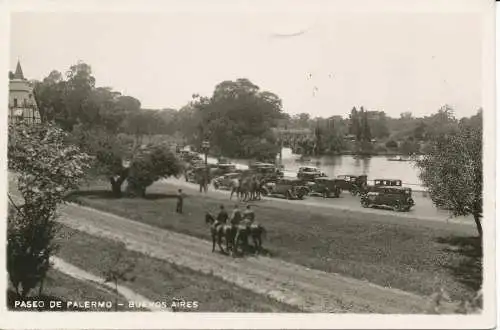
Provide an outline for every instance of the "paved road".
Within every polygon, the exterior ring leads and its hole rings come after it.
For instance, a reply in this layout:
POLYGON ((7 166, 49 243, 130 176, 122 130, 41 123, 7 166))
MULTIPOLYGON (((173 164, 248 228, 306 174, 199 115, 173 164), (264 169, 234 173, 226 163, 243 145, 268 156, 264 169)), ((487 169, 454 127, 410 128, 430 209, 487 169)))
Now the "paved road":
MULTIPOLYGON (((414 219, 430 221, 446 222, 462 224, 468 226, 473 226, 474 224, 472 217, 466 217, 450 218, 449 213, 443 210, 439 210, 433 205, 431 200, 420 192, 414 193, 415 207, 409 212, 397 212, 385 209, 377 209, 373 208, 367 209, 361 206, 359 197, 354 197, 347 192, 343 192, 340 198, 333 198, 325 199, 321 197, 307 197, 303 200, 287 200, 283 198, 271 197, 265 197, 261 203, 278 203, 282 204, 286 203, 294 205, 303 205, 309 207, 329 208, 353 211, 370 214, 385 214, 392 217, 397 217, 409 219, 414 219)), ((173 185, 188 189, 192 192, 199 192, 198 185, 189 183, 182 179, 169 178, 161 181, 154 184, 154 189, 157 191, 167 190, 169 185, 173 185)), ((211 197, 223 199, 227 200, 230 193, 225 190, 216 190, 210 186, 208 194, 211 197)))

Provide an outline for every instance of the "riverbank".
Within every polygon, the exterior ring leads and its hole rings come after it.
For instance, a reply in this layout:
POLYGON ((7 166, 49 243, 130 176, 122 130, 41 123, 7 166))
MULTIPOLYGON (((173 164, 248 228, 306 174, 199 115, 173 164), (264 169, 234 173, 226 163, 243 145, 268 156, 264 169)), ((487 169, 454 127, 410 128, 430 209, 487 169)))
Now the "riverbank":
MULTIPOLYGON (((478 240, 473 227, 438 223, 427 223, 423 226, 421 221, 398 221, 396 216, 389 218, 385 215, 367 214, 331 209, 326 211, 298 205, 293 207, 275 203, 258 204, 254 203, 258 221, 268 229, 268 236, 263 245, 272 257, 312 268, 365 280, 384 286, 422 294, 429 295, 443 288, 454 298, 461 298, 473 295, 480 282, 481 269, 463 266, 476 263, 478 256, 471 257, 466 250, 474 247, 478 240), (472 277, 473 281, 464 279, 472 277)), ((150 225, 201 238, 207 241, 207 249, 211 248, 209 231, 204 221, 205 210, 216 212, 222 200, 213 196, 201 196, 191 191, 185 190, 188 195, 184 203, 185 215, 175 214, 175 197, 176 185, 156 184, 149 188, 147 199, 112 198, 108 186, 97 183, 83 189, 75 198, 82 204, 150 225)))

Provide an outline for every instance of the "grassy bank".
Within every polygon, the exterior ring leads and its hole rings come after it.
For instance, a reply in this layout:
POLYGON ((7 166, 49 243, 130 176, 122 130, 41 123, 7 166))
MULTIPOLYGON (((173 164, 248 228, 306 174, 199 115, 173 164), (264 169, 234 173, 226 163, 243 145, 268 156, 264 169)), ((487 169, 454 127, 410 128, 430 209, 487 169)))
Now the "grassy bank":
MULTIPOLYGON (((381 285, 427 295, 437 291, 442 287, 454 298, 464 298, 474 293, 481 283, 481 250, 473 229, 460 231, 453 226, 440 223, 421 225, 419 221, 409 221, 383 215, 365 214, 340 210, 325 210, 273 203, 264 203, 254 206, 258 219, 268 229, 268 237, 263 244, 273 257, 329 272, 334 272, 359 279, 363 279, 381 285)), ((177 188, 173 186, 166 190, 164 185, 150 188, 148 199, 112 198, 106 185, 92 185, 83 190, 77 198, 82 204, 155 226, 209 240, 209 231, 203 219, 206 210, 216 211, 221 200, 194 194, 185 200, 185 215, 174 214, 176 200, 169 197, 177 188)), ((212 247, 207 242, 207 252, 212 247)))
POLYGON ((133 282, 118 283, 124 285, 152 301, 171 301, 173 297, 190 301, 195 301, 199 302, 199 308, 185 311, 212 312, 299 312, 299 310, 271 299, 241 288, 214 277, 206 275, 131 251, 125 250, 123 246, 117 242, 92 236, 63 226, 58 239, 61 248, 58 253, 61 258, 96 275, 102 276, 102 272, 110 268, 115 262, 117 255, 121 252, 123 265, 130 263, 134 265, 133 270, 128 274, 136 278, 133 282))

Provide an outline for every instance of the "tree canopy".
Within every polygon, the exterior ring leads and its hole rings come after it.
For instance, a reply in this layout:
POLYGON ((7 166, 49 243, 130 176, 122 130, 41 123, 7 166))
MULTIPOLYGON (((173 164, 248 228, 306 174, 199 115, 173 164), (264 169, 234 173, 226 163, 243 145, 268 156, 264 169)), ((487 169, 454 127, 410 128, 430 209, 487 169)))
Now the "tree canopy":
POLYGON ((458 126, 456 130, 437 136, 431 147, 422 159, 418 160, 417 164, 421 171, 420 178, 429 191, 431 198, 436 205, 450 211, 453 216, 460 216, 473 215, 479 234, 482 235, 481 219, 483 212, 483 199, 482 190, 483 186, 482 163, 482 115, 480 111, 477 115, 468 120, 463 120, 458 126))
POLYGON ((239 79, 235 81, 225 81, 218 84, 210 98, 194 95, 193 102, 179 113, 182 119, 192 121, 183 129, 186 135, 191 135, 190 142, 196 146, 200 145, 202 140, 210 140, 212 150, 216 153, 230 157, 254 157, 261 156, 274 158, 279 148, 276 144, 271 128, 277 126, 277 121, 282 118, 282 104, 280 98, 271 92, 263 91, 257 86, 246 79, 239 79))

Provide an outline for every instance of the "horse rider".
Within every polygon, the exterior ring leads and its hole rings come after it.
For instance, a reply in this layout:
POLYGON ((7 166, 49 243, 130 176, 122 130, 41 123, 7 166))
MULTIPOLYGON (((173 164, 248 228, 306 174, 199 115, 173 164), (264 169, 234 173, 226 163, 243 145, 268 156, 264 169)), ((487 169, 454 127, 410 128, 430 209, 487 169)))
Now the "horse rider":
POLYGON ((215 223, 215 227, 220 224, 226 224, 228 219, 229 219, 229 216, 223 205, 220 205, 220 210, 217 216, 215 223))
POLYGON ((242 219, 242 215, 238 205, 236 204, 231 216, 230 221, 231 225, 234 227, 238 225, 241 221, 242 219))
POLYGON ((254 211, 250 208, 250 205, 247 205, 245 210, 243 213, 243 218, 242 222, 247 226, 248 230, 252 224, 253 224, 255 219, 255 215, 254 211))

